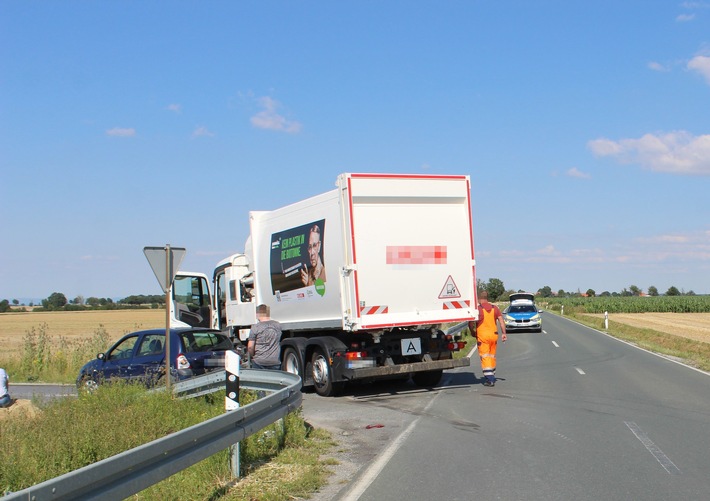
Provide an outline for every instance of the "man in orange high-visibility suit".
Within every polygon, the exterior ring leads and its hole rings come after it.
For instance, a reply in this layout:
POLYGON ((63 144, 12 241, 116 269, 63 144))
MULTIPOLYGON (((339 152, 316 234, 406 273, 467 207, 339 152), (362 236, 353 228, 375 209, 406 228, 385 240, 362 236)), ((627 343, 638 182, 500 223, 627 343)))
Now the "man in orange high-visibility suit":
POLYGON ((485 380, 483 384, 490 387, 494 386, 496 379, 495 375, 496 367, 496 354, 498 335, 498 325, 500 328, 503 342, 507 341, 507 336, 505 326, 500 309, 488 301, 488 294, 486 290, 479 293, 478 317, 478 322, 469 322, 469 328, 472 334, 475 333, 479 355, 481 360, 482 370, 485 380))

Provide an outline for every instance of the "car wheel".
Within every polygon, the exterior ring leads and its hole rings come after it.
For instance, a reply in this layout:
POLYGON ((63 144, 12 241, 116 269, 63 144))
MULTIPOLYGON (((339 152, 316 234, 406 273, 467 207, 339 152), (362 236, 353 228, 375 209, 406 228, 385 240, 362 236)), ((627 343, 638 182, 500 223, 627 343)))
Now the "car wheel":
POLYGON ((99 383, 89 376, 84 376, 80 382, 77 386, 79 391, 83 390, 84 391, 93 392, 99 387, 99 383))
POLYGON ((328 359, 322 349, 317 349, 314 353, 312 359, 312 376, 316 393, 322 396, 335 396, 343 389, 343 383, 334 383, 333 379, 332 368, 328 359))

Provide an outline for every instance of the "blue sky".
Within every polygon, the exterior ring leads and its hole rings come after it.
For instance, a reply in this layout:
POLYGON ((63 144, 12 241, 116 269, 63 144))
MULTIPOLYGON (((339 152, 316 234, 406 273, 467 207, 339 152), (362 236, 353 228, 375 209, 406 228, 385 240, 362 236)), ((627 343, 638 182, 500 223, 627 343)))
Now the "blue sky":
POLYGON ((182 268, 210 273, 217 261, 244 248, 250 210, 270 210, 332 189, 339 172, 470 174, 478 279, 500 278, 508 288, 619 291, 631 285, 710 292, 710 1, 368 1, 58 2, 5 0, 0 5, 0 212, 0 298, 44 298, 57 291, 68 296, 122 297, 132 294, 159 294, 160 288, 141 249, 168 244, 188 249, 182 268))

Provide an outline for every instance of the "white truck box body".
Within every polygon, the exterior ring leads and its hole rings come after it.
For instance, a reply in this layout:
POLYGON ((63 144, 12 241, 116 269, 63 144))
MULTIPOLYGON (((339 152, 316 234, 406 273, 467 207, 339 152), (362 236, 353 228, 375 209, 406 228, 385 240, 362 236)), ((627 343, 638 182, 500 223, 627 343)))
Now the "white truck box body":
POLYGON ((337 180, 337 189, 273 211, 250 213, 251 235, 245 251, 255 272, 256 304, 270 304, 272 318, 279 320, 286 330, 313 329, 373 330, 397 327, 414 327, 476 319, 475 272, 470 197, 470 180, 467 176, 358 174, 342 174, 337 180), (324 281, 304 286, 299 272, 309 266, 308 244, 311 228, 318 225, 322 240, 320 251, 325 268, 324 281))

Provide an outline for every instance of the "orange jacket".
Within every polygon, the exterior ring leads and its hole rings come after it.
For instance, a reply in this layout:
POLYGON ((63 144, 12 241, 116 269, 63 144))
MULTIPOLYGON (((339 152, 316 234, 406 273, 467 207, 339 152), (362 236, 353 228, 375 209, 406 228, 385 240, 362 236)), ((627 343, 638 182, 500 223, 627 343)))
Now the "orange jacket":
POLYGON ((478 306, 478 313, 479 317, 477 322, 469 322, 469 328, 476 337, 480 339, 491 338, 495 339, 498 334, 497 318, 501 318, 502 314, 497 306, 487 302, 488 309, 481 305, 478 306))

